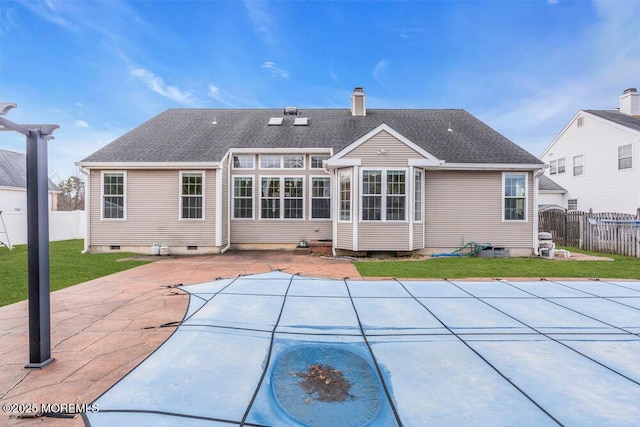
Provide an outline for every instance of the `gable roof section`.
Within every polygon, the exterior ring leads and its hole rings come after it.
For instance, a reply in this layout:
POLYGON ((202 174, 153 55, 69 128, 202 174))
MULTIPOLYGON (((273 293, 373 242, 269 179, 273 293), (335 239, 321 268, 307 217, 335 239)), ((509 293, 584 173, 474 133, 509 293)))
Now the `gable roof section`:
POLYGON ((583 110, 586 112, 617 124, 631 129, 640 132, 640 117, 634 116, 629 115, 615 110, 583 110))
POLYGON ((267 126, 269 118, 283 115, 281 109, 170 109, 156 116, 79 162, 80 165, 94 164, 136 162, 219 162, 231 148, 246 149, 254 148, 263 151, 270 148, 297 149, 324 148, 339 152, 380 126, 384 124, 423 150, 438 159, 454 163, 467 163, 542 164, 540 160, 512 142, 464 110, 368 109, 366 116, 353 117, 348 109, 319 109, 299 110, 299 117, 309 118, 308 126, 293 126, 294 116, 285 116, 281 126, 267 126), (447 131, 450 122, 453 132, 447 131))
POLYGON ((420 155, 425 158, 430 165, 438 165, 441 161, 417 145, 384 123, 383 123, 346 147, 341 150, 340 152, 335 154, 331 162, 339 162, 340 159, 373 137, 381 132, 386 132, 415 151, 420 155))
POLYGON ((538 188, 540 192, 553 193, 563 193, 563 194, 567 192, 567 190, 558 184, 550 178, 544 174, 540 176, 539 175, 538 188))
MULTIPOLYGON (((26 188, 26 156, 27 155, 11 151, 0 149, 0 187, 26 188)), ((58 187, 50 180, 48 180, 48 187, 49 191, 59 191, 58 187)))

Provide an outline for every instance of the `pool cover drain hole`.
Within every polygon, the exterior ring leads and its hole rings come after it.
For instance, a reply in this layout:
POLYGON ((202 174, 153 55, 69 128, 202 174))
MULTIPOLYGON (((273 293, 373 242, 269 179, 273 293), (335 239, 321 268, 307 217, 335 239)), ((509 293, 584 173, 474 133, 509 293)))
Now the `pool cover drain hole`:
POLYGON ((272 371, 271 385, 276 401, 283 411, 298 422, 308 426, 349 426, 358 427, 366 425, 376 418, 382 406, 382 392, 380 382, 374 371, 367 361, 355 353, 338 347, 303 345, 284 351, 277 360, 272 371))

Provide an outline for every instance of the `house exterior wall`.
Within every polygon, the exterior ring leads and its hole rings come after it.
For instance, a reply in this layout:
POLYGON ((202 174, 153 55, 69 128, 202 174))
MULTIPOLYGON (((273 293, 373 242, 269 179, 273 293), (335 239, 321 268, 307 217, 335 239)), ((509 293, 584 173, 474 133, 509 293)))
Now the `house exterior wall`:
POLYGON ((102 170, 90 170, 90 203, 92 207, 89 220, 91 233, 90 248, 92 252, 109 251, 111 246, 119 246, 121 251, 148 252, 153 243, 169 245, 171 253, 216 253, 220 249, 215 245, 216 219, 215 193, 216 189, 216 170, 205 170, 204 189, 204 219, 180 220, 180 170, 127 170, 126 175, 126 219, 101 219, 102 190, 102 170), (187 246, 197 246, 198 250, 187 250, 187 246))
MULTIPOLYGON (((310 154, 297 153, 293 151, 287 154, 303 154, 305 158, 304 168, 298 169, 260 169, 260 154, 245 154, 254 156, 254 167, 250 169, 231 168, 231 181, 228 186, 231 217, 231 246, 239 249, 262 248, 288 248, 296 246, 303 240, 307 241, 332 238, 332 219, 311 219, 311 182, 313 177, 323 177, 332 178, 323 169, 311 168, 310 154), (285 178, 294 177, 301 177, 303 181, 303 219, 261 219, 261 179, 270 177, 285 178), (234 218, 233 212, 234 206, 234 177, 253 177, 253 218, 234 218)), ((266 153, 262 155, 282 155, 282 153, 266 153)), ((332 203, 336 202, 332 193, 332 203)), ((230 161, 234 161, 232 155, 230 161)), ((284 208, 280 203, 280 209, 284 208)))
MULTIPOLYGON (((583 111, 580 111, 541 156, 541 160, 548 164, 552 161, 565 158, 566 172, 551 175, 549 168, 544 172, 556 182, 567 190, 565 201, 577 198, 578 210, 587 211, 592 208, 595 212, 621 212, 635 214, 640 205, 640 133, 583 111), (618 170, 618 146, 632 144, 633 167, 629 169, 618 170), (573 176, 573 157, 581 154, 584 160, 583 175, 573 176), (583 125, 578 126, 579 119, 583 125)), ((563 206, 567 208, 566 202, 563 206)))
POLYGON ((353 197, 352 204, 352 223, 338 223, 338 241, 336 245, 338 249, 361 251, 409 251, 422 248, 422 240, 417 233, 421 233, 422 223, 412 223, 413 207, 413 174, 408 159, 423 159, 422 155, 389 133, 383 130, 358 146, 344 156, 344 159, 360 160, 360 166, 354 167, 352 190, 353 197), (362 199, 362 170, 392 170, 395 169, 405 171, 405 221, 371 221, 363 220, 361 207, 362 199), (355 234, 355 247, 353 242, 355 234))
POLYGON ((567 199, 565 193, 551 192, 546 192, 540 191, 538 195, 538 206, 554 205, 563 207, 567 208, 567 199))
POLYGON ((530 255, 532 250, 534 214, 533 197, 533 177, 531 172, 527 172, 527 221, 503 221, 502 192, 503 173, 499 171, 426 171, 425 236, 427 253, 446 252, 460 247, 468 242, 490 243, 495 247, 510 248, 510 256, 530 255))

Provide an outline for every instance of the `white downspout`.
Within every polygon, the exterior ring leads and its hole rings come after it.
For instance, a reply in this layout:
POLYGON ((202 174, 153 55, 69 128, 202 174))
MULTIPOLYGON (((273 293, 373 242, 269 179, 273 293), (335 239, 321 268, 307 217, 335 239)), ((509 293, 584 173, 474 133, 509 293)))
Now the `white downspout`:
POLYGON ((90 234, 91 226, 90 228, 91 220, 91 212, 90 208, 91 206, 90 199, 91 201, 90 184, 90 171, 81 167, 78 168, 83 174, 87 176, 85 187, 85 207, 84 205, 86 222, 85 226, 86 228, 86 233, 84 241, 84 250, 80 253, 84 254, 88 253, 90 244, 90 234))
MULTIPOLYGON (((225 155, 227 162, 227 241, 227 245, 221 249, 220 254, 224 254, 227 250, 228 251, 231 245, 231 191, 230 189, 232 185, 231 178, 231 163, 228 159, 232 159, 232 152, 231 150, 225 155)), ((225 158, 223 158, 221 163, 224 164, 225 158)), ((220 183, 221 193, 223 187, 220 183)))
POLYGON ((544 173, 544 169, 534 173, 533 186, 533 210, 533 246, 535 256, 540 256, 539 249, 538 232, 539 222, 538 203, 538 199, 539 177, 544 173))

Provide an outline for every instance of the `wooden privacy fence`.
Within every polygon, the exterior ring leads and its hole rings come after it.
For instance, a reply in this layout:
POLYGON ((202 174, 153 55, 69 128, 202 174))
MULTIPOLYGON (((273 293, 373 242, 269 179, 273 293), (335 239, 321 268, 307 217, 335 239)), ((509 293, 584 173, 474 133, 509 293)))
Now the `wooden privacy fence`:
POLYGON ((550 210, 539 212, 539 231, 551 232, 555 243, 559 245, 574 247, 586 250, 630 256, 640 258, 640 208, 636 215, 620 213, 599 213, 575 211, 550 210))

